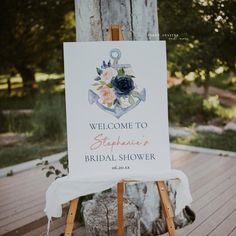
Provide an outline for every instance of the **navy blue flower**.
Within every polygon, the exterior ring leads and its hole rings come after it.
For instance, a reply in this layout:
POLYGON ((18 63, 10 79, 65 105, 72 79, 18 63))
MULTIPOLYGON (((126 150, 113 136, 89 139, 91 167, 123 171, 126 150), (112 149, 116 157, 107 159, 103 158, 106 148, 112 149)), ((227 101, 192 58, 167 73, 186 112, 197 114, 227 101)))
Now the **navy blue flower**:
POLYGON ((122 96, 129 95, 131 91, 135 88, 134 83, 131 77, 129 76, 117 76, 111 80, 111 83, 115 91, 118 96, 122 96))

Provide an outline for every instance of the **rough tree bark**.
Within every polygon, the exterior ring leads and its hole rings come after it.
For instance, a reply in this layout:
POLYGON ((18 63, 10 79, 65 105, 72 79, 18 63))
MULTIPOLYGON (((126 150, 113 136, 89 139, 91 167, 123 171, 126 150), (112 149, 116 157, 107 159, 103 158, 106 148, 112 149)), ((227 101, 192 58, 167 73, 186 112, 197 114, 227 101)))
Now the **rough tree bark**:
POLYGON ((20 65, 22 66, 17 66, 17 69, 21 76, 23 81, 24 92, 27 94, 28 93, 32 93, 34 89, 35 77, 35 73, 33 69, 26 67, 28 66, 24 66, 20 65))
MULTIPOLYGON (((84 217, 86 232, 87 235, 92 236, 117 236, 117 195, 114 193, 102 193, 104 194, 97 195, 91 200, 88 201, 83 204, 84 211, 84 217)), ((140 227, 139 212, 136 206, 132 201, 125 197, 124 198, 124 236, 136 236, 140 235, 140 227)))
POLYGON ((100 41, 107 40, 107 33, 108 29, 111 24, 119 24, 123 26, 123 33, 125 40, 159 40, 158 30, 157 7, 157 0, 88 0, 85 1, 81 0, 75 0, 76 24, 76 33, 77 41, 100 41))

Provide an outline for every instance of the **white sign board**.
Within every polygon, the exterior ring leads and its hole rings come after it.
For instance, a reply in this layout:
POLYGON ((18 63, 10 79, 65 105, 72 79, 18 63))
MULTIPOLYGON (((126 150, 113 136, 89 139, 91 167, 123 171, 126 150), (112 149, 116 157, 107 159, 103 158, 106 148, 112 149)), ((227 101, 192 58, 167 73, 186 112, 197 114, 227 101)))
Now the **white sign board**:
POLYGON ((165 42, 132 42, 126 41, 114 42, 88 42, 64 43, 65 78, 66 90, 67 129, 68 141, 69 171, 69 176, 77 179, 90 181, 116 179, 133 179, 137 177, 154 177, 157 173, 170 169, 168 123, 167 100, 167 84, 166 51, 165 42))

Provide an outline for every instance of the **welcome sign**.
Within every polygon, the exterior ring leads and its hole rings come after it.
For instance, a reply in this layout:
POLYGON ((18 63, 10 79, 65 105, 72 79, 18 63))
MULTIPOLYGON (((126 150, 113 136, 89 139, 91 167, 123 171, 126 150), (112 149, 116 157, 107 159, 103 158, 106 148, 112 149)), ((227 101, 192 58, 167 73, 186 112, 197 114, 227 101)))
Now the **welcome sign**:
POLYGON ((131 42, 127 41, 98 42, 64 43, 64 52, 66 95, 67 125, 69 166, 69 177, 90 181, 114 179, 132 179, 138 177, 154 177, 157 173, 170 169, 168 128, 166 66, 166 53, 165 42, 131 42))

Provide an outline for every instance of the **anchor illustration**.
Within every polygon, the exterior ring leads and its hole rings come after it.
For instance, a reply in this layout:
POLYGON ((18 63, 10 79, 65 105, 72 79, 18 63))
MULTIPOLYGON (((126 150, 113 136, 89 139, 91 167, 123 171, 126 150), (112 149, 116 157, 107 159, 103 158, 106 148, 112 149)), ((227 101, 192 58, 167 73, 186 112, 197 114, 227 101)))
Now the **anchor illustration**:
MULTIPOLYGON (((105 88, 109 91, 105 91, 111 96, 115 97, 113 102, 106 106, 105 102, 101 102, 101 97, 91 89, 88 90, 88 100, 90 104, 95 104, 101 109, 106 112, 111 114, 118 119, 123 115, 138 106, 141 101, 146 102, 146 88, 142 89, 141 92, 137 91, 133 80, 134 76, 129 74, 125 76, 125 71, 129 70, 130 72, 131 65, 127 64, 118 64, 118 62, 121 57, 121 51, 116 48, 110 51, 110 56, 113 60, 112 67, 110 61, 109 61, 107 65, 104 61, 101 68, 105 69, 110 68, 114 69, 110 69, 114 75, 109 81, 105 83, 101 78, 104 72, 103 70, 97 69, 99 76, 94 80, 98 82, 94 84, 97 86, 97 90, 101 89, 104 85, 108 87, 105 88), (122 100, 127 100, 126 105, 122 104, 122 100)), ((108 72, 111 73, 111 71, 108 72)))

